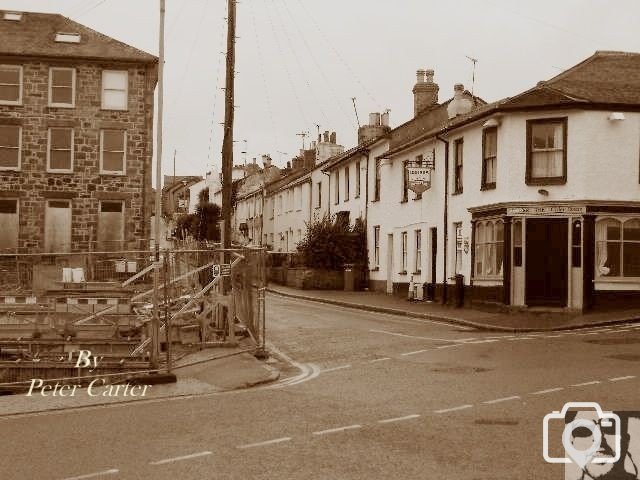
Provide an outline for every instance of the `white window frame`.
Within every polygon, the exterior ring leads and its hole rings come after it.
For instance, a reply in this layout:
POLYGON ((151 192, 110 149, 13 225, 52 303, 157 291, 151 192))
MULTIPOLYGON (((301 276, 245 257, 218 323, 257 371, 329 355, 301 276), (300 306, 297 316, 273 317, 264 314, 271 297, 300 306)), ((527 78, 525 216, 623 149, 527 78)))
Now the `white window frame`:
POLYGON ((361 189, 361 172, 360 174, 361 162, 356 160, 355 165, 355 193, 354 198, 358 198, 360 197, 361 189))
POLYGON ((349 201, 350 195, 350 169, 349 165, 348 165, 344 167, 344 202, 345 202, 349 201))
POLYGON ((74 165, 74 148, 75 130, 74 128, 60 127, 50 127, 47 131, 47 172, 54 173, 73 173, 74 165), (70 169, 55 169, 51 168, 50 164, 51 156, 51 129, 66 129, 71 130, 70 157, 70 169))
POLYGON ((408 232, 404 230, 401 234, 401 267, 402 269, 400 273, 405 274, 407 273, 408 259, 408 232))
POLYGON ((75 108, 76 88, 76 69, 72 67, 49 67, 48 92, 48 107, 75 108), (61 70, 72 71, 72 99, 71 103, 55 103, 52 101, 53 85, 52 86, 53 72, 55 70, 61 70))
MULTIPOLYGON (((23 97, 23 66, 19 65, 4 64, 0 65, 0 69, 13 70, 19 70, 19 95, 17 101, 5 100, 0 100, 0 105, 22 105, 23 97)), ((15 85, 13 84, 4 84, 7 85, 15 85)))
POLYGON ((101 84, 101 109, 106 110, 128 111, 128 100, 129 70, 113 70, 107 69, 102 71, 101 84), (124 91, 125 97, 125 103, 124 107, 117 107, 109 106, 105 104, 105 90, 121 92, 124 90, 111 88, 107 89, 105 87, 105 73, 117 73, 125 75, 125 87, 124 91))
POLYGON ((595 238, 595 277, 597 282, 634 282, 640 280, 639 276, 627 276, 624 272, 624 251, 625 243, 632 243, 636 244, 640 242, 636 240, 625 240, 624 235, 624 227, 625 223, 635 220, 636 221, 640 220, 638 216, 608 216, 598 217, 596 221, 595 238), (619 248, 620 270, 620 274, 615 276, 611 276, 601 273, 600 269, 598 253, 603 242, 606 250, 606 243, 613 243, 617 244, 619 248), (599 225, 608 220, 612 220, 618 222, 620 227, 620 239, 616 240, 600 239, 599 235, 601 231, 599 225))
MULTIPOLYGON (((13 167, 6 167, 0 166, 0 171, 17 171, 21 170, 22 143, 22 126, 18 125, 0 125, 0 126, 5 127, 18 127, 18 159, 17 166, 13 167)), ((6 146, 3 148, 14 148, 10 147, 6 146)))
POLYGON ((100 129, 100 174, 113 175, 125 175, 127 170, 127 130, 107 129, 100 129), (120 170, 105 170, 103 166, 104 140, 104 131, 121 131, 124 137, 123 140, 123 170, 119 171, 120 170))
POLYGON ((493 264, 497 262, 498 255, 504 247, 504 222, 500 219, 488 219, 476 222, 473 228, 475 229, 474 235, 475 243, 474 263, 472 270, 474 279, 503 279, 504 263, 504 256, 499 266, 493 264), (491 267, 495 266, 499 271, 487 273, 487 264, 491 263, 491 267), (482 272, 478 272, 477 266, 479 258, 482 263, 482 272), (502 230, 502 239, 498 240, 498 225, 502 230), (479 230, 482 225, 484 238, 479 238, 479 230), (490 238, 487 232, 490 224, 492 227, 492 234, 490 238), (491 257, 493 252, 495 258, 491 257))

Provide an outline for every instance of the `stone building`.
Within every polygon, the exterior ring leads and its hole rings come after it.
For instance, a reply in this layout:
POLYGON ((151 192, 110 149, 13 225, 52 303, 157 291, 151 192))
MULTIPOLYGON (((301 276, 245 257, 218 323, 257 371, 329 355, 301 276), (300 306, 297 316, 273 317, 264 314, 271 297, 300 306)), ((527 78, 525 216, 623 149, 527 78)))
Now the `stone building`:
POLYGON ((125 249, 148 247, 150 213, 148 198, 151 194, 151 171, 154 93, 157 77, 157 58, 57 14, 0 11, 0 250, 27 252, 65 252, 125 249))

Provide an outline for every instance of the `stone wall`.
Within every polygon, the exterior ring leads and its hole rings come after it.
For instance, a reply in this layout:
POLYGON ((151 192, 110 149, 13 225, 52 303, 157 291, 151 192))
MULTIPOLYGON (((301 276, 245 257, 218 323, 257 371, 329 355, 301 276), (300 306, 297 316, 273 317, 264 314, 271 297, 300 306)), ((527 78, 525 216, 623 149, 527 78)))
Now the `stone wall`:
POLYGON ((71 250, 76 251, 88 250, 90 241, 96 242, 99 200, 124 200, 125 248, 139 248, 150 235, 148 219, 151 213, 145 200, 151 193, 151 163, 153 140, 153 94, 157 77, 156 65, 142 65, 102 62, 74 61, 70 59, 18 61, 14 59, 0 59, 1 63, 19 64, 23 66, 23 103, 17 106, 0 105, 0 124, 20 125, 22 129, 22 143, 21 166, 19 171, 0 171, 0 198, 19 198, 19 230, 18 245, 22 251, 40 251, 44 246, 44 218, 47 199, 64 198, 72 201, 71 250), (73 173, 47 173, 47 135, 50 127, 74 128, 73 173), (126 130, 126 175, 112 175, 100 174, 100 129, 126 130), (49 70, 51 66, 76 67, 75 108, 48 107, 49 70), (103 69, 128 70, 128 111, 101 110, 101 82, 103 69))

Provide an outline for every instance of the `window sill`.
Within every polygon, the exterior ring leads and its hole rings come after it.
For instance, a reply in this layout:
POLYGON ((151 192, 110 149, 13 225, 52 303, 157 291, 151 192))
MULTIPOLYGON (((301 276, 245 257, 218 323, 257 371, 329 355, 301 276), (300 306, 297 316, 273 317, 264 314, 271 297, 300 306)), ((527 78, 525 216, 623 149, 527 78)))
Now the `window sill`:
POLYGON ((418 201, 422 199, 424 197, 420 196, 417 196, 413 198, 413 201, 418 201))
POLYGON ((411 274, 414 275, 421 275, 421 270, 416 270, 418 271, 415 271, 411 274))
POLYGON ((459 190, 457 191, 453 191, 451 195, 453 196, 454 195, 461 195, 463 192, 463 190, 459 190))
POLYGON ((479 281, 498 281, 496 280, 502 281, 503 279, 503 275, 499 275, 491 276, 486 275, 484 276, 473 276, 472 279, 474 281, 478 280, 479 281))
POLYGON ((13 171, 16 172, 20 172, 21 170, 22 169, 18 166, 19 167, 0 167, 0 171, 7 172, 13 171))
POLYGON ((615 277, 597 276, 594 281, 597 282, 619 283, 636 282, 640 282, 640 277, 623 277, 619 276, 615 277))
POLYGON ((376 272, 380 271, 380 268, 378 267, 376 267, 369 270, 371 272, 376 272))
POLYGON ((400 202, 401 204, 406 203, 408 203, 408 199, 402 199, 400 202))
POLYGON ((400 275, 406 276, 407 275, 407 271, 402 271, 397 273, 400 275))
POLYGON ((526 178, 525 181, 526 184, 532 186, 558 185, 563 185, 567 183, 566 177, 545 177, 543 178, 526 178))
POLYGON ((109 108, 110 107, 101 106, 101 111, 116 111, 127 112, 129 111, 128 107, 126 108, 113 108, 115 107, 109 108))
POLYGON ((100 175, 103 176, 125 176, 126 174, 126 172, 118 171, 100 171, 100 175))
POLYGON ((71 109, 75 108, 75 104, 55 104, 51 103, 47 105, 50 108, 60 108, 71 109))
POLYGON ((483 191, 496 189, 496 183, 494 182, 492 183, 482 184, 480 190, 483 191))
POLYGON ((23 106, 23 104, 20 100, 20 102, 8 101, 4 101, 0 100, 0 105, 7 106, 23 106))
POLYGON ((373 199, 372 198, 371 203, 376 203, 380 201, 379 197, 378 199, 373 199))
POLYGON ((360 195, 356 195, 355 194, 354 199, 356 199, 360 198, 360 195))
POLYGON ((47 173, 56 174, 70 174, 74 173, 73 169, 69 169, 61 170, 63 169, 58 170, 48 169, 46 171, 47 173))

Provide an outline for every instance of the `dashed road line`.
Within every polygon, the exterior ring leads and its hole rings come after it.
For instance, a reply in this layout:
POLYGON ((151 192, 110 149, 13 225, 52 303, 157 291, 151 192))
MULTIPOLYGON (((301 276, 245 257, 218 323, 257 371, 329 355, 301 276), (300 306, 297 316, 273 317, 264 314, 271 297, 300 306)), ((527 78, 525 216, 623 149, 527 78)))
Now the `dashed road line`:
POLYGON ((595 381, 590 381, 577 384, 573 384, 570 386, 575 387, 580 387, 599 384, 602 383, 598 380, 593 380, 595 381))
POLYGON ((557 388, 552 388, 544 390, 537 391, 535 392, 531 392, 531 395, 542 395, 547 393, 551 393, 559 391, 564 390, 564 387, 555 387, 557 388))
POLYGON ((522 397, 518 396, 509 396, 511 397, 507 397, 490 400, 482 402, 484 404, 495 404, 508 401, 520 399, 522 397))
POLYGON ((447 339, 432 337, 418 336, 406 334, 395 332, 391 332, 382 330, 370 329, 369 331, 373 333, 377 333, 389 335, 396 336, 411 338, 428 340, 437 341, 451 342, 456 343, 464 343, 472 340, 476 340, 475 336, 471 338, 457 339, 447 339))
POLYGON ((240 449, 245 449, 257 447, 264 446, 286 442, 292 440, 292 437, 280 437, 282 438, 278 438, 266 441, 256 443, 241 445, 236 448, 240 449))
POLYGON ((465 404, 467 405, 463 405, 455 407, 439 410, 435 410, 434 413, 439 414, 452 412, 471 408, 474 406, 470 404, 465 404))
POLYGON ((434 347, 437 349, 441 349, 457 347, 464 345, 461 343, 456 343, 458 344, 444 345, 434 347))
POLYGON ((420 350, 414 351, 402 353, 399 355, 404 356, 408 356, 417 354, 425 352, 430 350, 432 349, 422 349, 420 350))
POLYGON ((192 454, 176 457, 164 459, 148 463, 151 465, 161 465, 174 462, 188 460, 195 458, 212 455, 212 451, 205 451, 192 454))
POLYGON ((346 364, 348 365, 344 365, 330 368, 326 369, 320 370, 320 373, 324 373, 336 371, 350 368, 353 366, 350 364, 346 364))
POLYGON ((412 414, 407 416, 391 418, 380 420, 378 420, 378 423, 383 424, 396 422, 409 420, 413 419, 418 418, 422 415, 419 414, 412 414))
POLYGON ((314 436, 315 435, 324 435, 326 434, 342 432, 342 431, 358 429, 362 428, 362 425, 358 424, 353 424, 355 425, 352 425, 341 427, 324 430, 312 432, 314 436))
POLYGON ((369 361, 369 363, 373 363, 380 362, 384 361, 391 360, 391 357, 382 357, 384 358, 380 358, 374 359, 369 361))
POLYGON ((67 477, 63 480, 81 480, 93 478, 100 476, 109 475, 113 475, 119 473, 119 469, 108 469, 110 470, 106 470, 78 476, 71 477, 67 477))
POLYGON ((634 375, 630 375, 628 376, 618 377, 610 378, 609 381, 613 382, 627 380, 632 379, 637 377, 634 375))

